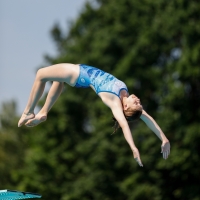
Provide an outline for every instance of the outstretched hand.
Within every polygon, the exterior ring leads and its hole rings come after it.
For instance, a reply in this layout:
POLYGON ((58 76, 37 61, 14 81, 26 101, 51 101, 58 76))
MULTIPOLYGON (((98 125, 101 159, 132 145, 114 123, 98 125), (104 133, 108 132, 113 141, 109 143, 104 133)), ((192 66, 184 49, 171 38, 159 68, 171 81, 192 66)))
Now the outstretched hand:
POLYGON ((137 148, 136 147, 133 151, 133 154, 134 158, 141 168, 142 166, 143 168, 143 165, 141 161, 139 152, 137 148))
POLYGON ((161 147, 161 153, 163 154, 163 158, 166 159, 167 159, 170 153, 170 143, 167 139, 167 141, 163 141, 161 147))

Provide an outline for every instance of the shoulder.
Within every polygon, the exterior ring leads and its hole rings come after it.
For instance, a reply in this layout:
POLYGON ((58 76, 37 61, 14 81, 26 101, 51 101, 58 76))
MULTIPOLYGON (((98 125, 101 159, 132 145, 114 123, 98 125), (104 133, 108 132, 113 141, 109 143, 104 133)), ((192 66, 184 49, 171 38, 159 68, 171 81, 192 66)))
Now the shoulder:
POLYGON ((142 115, 140 116, 144 116, 149 115, 147 113, 143 108, 142 111, 142 115))
POLYGON ((140 117, 143 121, 145 121, 150 118, 152 117, 144 110, 142 110, 142 113, 140 117))
POLYGON ((121 109, 122 105, 120 98, 114 94, 106 92, 101 92, 98 94, 101 99, 105 105, 106 103, 106 105, 111 108, 116 107, 120 107, 121 109))

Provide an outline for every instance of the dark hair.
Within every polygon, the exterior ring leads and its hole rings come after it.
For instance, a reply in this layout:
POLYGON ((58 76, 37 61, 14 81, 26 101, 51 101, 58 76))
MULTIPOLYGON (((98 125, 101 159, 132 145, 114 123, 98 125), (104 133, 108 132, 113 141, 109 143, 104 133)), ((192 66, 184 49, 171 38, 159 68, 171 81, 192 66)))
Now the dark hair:
MULTIPOLYGON (((136 110, 138 111, 134 111, 132 115, 133 116, 125 116, 126 120, 129 122, 134 121, 139 119, 142 113, 142 110, 136 110)), ((114 130, 113 134, 114 133, 120 128, 120 126, 117 120, 113 117, 114 123, 114 127, 113 125, 114 130)))

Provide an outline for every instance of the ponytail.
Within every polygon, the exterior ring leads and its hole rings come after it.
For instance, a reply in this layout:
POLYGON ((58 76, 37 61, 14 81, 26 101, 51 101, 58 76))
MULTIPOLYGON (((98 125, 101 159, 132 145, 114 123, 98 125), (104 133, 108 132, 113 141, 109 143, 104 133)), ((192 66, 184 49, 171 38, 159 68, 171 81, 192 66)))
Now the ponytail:
POLYGON ((117 131, 120 127, 120 126, 117 120, 113 117, 114 123, 113 129, 114 128, 113 134, 117 132, 117 131))

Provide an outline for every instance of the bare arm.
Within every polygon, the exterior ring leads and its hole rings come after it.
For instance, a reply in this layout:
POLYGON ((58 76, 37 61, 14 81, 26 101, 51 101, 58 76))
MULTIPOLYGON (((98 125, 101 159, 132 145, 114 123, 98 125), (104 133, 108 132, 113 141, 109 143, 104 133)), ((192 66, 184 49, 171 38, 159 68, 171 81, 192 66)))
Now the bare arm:
POLYGON ((142 167, 143 165, 141 161, 139 152, 136 146, 135 145, 130 129, 127 121, 124 115, 121 101, 120 100, 116 95, 106 92, 100 92, 99 95, 104 103, 105 104, 110 108, 115 118, 118 122, 120 126, 122 129, 124 136, 130 147, 133 153, 133 155, 137 163, 142 167))
POLYGON ((146 113, 147 112, 143 110, 142 113, 141 117, 140 117, 146 124, 158 137, 161 141, 166 140, 167 140, 166 136, 164 134, 161 129, 152 117, 146 113))
POLYGON ((122 129, 124 136, 130 147, 133 153, 135 159, 142 168, 143 165, 141 161, 139 152, 136 146, 135 145, 130 129, 127 121, 125 117, 124 116, 122 109, 119 105, 117 106, 113 105, 110 107, 115 118, 118 122, 120 126, 122 129))
POLYGON ((143 110, 142 113, 141 117, 140 117, 146 124, 157 136, 162 142, 161 149, 161 153, 163 153, 163 158, 166 160, 170 153, 170 145, 169 141, 159 126, 154 119, 143 110))

